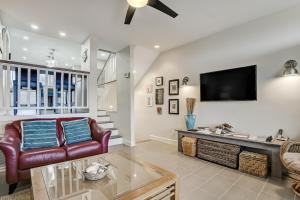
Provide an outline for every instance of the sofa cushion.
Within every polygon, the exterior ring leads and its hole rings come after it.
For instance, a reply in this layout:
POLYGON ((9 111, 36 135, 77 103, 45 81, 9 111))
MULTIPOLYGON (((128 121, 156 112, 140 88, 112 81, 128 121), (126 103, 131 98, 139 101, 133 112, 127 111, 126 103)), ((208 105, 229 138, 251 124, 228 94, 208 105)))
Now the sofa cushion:
POLYGON ((86 157, 101 154, 102 152, 101 144, 96 141, 89 141, 85 142, 79 143, 65 146, 65 147, 67 154, 68 160, 71 160, 86 157))
POLYGON ((60 162, 66 161, 66 153, 64 149, 65 148, 57 147, 56 148, 42 149, 37 149, 24 152, 21 152, 19 158, 19 169, 23 170, 47 165, 60 162))
POLYGON ((283 159, 286 164, 288 168, 293 169, 295 169, 300 170, 300 153, 296 153, 288 152, 283 154, 283 159))
POLYGON ((73 144, 92 140, 90 128, 88 121, 90 121, 87 119, 82 119, 78 120, 70 121, 65 121, 61 122, 62 124, 64 135, 66 140, 66 144, 73 144))
POLYGON ((41 121, 22 121, 21 124, 22 132, 22 137, 21 150, 24 151, 34 149, 36 149, 54 147, 58 147, 59 145, 56 132, 56 120, 50 120, 46 121, 45 120, 41 121))

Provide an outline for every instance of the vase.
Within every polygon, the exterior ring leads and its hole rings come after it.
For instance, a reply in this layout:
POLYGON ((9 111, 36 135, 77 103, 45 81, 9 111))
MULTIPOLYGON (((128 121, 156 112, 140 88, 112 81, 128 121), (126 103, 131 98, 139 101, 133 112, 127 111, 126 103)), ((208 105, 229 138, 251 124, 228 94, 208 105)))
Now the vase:
POLYGON ((196 116, 191 114, 192 115, 186 115, 185 118, 186 126, 187 130, 190 130, 194 128, 196 119, 196 116))

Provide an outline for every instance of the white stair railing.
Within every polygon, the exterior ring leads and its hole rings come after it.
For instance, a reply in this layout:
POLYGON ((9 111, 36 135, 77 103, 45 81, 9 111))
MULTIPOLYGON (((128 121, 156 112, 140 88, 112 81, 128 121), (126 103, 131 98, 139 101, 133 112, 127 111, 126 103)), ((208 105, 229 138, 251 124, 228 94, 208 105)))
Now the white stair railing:
POLYGON ((111 82, 104 85, 104 87, 98 88, 98 109, 100 110, 113 111, 117 111, 117 82, 115 81, 113 82, 111 82))
POLYGON ((53 114, 59 114, 83 112, 88 112, 89 105, 88 104, 88 84, 89 72, 59 68, 51 68, 44 66, 8 61, 0 60, 0 115, 30 115, 53 114))
POLYGON ((106 62, 98 77, 98 96, 98 109, 102 110, 111 111, 117 111, 117 70, 116 55, 115 53, 111 53, 106 62))

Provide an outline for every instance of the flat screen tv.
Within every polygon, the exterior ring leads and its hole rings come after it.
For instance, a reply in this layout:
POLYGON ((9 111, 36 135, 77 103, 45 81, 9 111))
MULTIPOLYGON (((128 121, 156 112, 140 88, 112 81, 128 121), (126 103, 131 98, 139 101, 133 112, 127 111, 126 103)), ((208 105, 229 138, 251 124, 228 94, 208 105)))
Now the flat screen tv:
POLYGON ((226 70, 207 73, 200 74, 200 96, 201 101, 248 101, 257 100, 257 75, 256 71, 257 65, 252 65, 254 66, 250 66, 226 70))

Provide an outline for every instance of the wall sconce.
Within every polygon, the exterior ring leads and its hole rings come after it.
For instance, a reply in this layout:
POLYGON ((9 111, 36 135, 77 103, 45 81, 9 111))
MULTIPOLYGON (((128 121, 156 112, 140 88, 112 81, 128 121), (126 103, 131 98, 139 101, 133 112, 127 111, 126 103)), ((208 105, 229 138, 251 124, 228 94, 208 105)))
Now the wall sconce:
POLYGON ((298 75, 298 70, 296 69, 297 63, 297 61, 295 60, 288 60, 284 65, 283 77, 284 76, 293 76, 298 75))
POLYGON ((184 77, 182 81, 182 86, 187 86, 189 81, 189 78, 188 77, 184 77))

